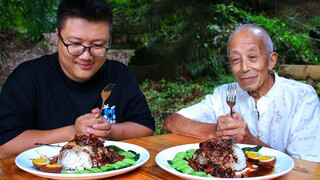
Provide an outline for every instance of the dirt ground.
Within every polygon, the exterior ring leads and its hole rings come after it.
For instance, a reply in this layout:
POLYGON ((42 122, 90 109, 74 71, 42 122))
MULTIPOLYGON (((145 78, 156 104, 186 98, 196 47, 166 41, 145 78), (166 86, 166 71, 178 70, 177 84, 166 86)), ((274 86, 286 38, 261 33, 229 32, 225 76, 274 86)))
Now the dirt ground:
MULTIPOLYGON (((4 70, 0 74, 0 86, 2 86, 10 73, 21 63, 28 60, 34 59, 41 56, 51 54, 57 51, 57 42, 56 37, 54 33, 50 34, 45 34, 45 38, 49 41, 45 42, 41 42, 37 44, 33 44, 29 42, 25 41, 19 41, 15 40, 16 33, 6 34, 0 32, 0 43, 1 41, 0 47, 9 55, 5 62, 0 62, 4 70)), ((135 51, 127 48, 126 50, 108 50, 108 59, 115 60, 119 61, 127 65, 130 57, 135 51)))

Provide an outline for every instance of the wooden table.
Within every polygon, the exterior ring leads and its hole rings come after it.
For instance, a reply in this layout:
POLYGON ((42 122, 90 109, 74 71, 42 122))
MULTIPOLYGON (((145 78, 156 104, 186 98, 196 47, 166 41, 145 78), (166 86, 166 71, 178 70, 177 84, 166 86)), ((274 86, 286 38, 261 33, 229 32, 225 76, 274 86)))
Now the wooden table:
MULTIPOLYGON (((163 170, 156 164, 155 160, 155 156, 161 151, 167 148, 178 145, 202 142, 204 140, 175 134, 165 134, 167 135, 152 136, 146 137, 127 140, 122 141, 141 146, 147 149, 150 154, 150 158, 147 163, 136 169, 128 173, 112 177, 112 179, 174 179, 179 179, 178 177, 167 172, 163 170)), ((295 180, 308 179, 313 180, 320 179, 320 163, 316 163, 302 160, 294 158, 295 165, 293 169, 287 174, 276 179, 283 180, 295 180)), ((0 160, 0 180, 9 179, 45 179, 28 173, 20 169, 16 166, 14 161, 15 157, 4 159, 0 160)))

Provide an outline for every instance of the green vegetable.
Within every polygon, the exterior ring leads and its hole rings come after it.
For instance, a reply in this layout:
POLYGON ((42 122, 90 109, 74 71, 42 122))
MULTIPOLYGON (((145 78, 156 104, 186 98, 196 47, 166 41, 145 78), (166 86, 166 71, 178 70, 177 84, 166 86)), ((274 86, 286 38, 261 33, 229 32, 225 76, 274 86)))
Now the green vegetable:
POLYGON ((191 175, 200 176, 204 176, 207 174, 204 172, 199 171, 195 171, 191 173, 189 174, 191 175))
POLYGON ((94 173, 102 172, 102 170, 96 167, 94 169, 93 167, 90 171, 94 173))
POLYGON ((127 157, 121 161, 125 162, 127 164, 132 165, 136 163, 136 161, 132 158, 127 157))
POLYGON ((126 152, 125 151, 117 146, 113 145, 110 145, 106 147, 111 147, 113 150, 119 154, 124 153, 122 152, 126 152))
POLYGON ((128 164, 122 161, 119 161, 115 163, 117 165, 121 167, 122 169, 122 167, 126 167, 130 164, 128 164))
POLYGON ((172 161, 170 160, 166 161, 171 165, 171 168, 173 168, 185 174, 187 174, 204 177, 213 177, 209 174, 204 173, 206 172, 197 172, 189 165, 187 160, 193 156, 195 152, 195 149, 190 149, 185 152, 180 152, 176 154, 172 161))
POLYGON ((108 171, 115 169, 115 167, 108 165, 104 165, 106 166, 102 166, 101 169, 103 172, 108 171))
POLYGON ((186 174, 189 174, 195 171, 195 170, 188 165, 188 166, 185 167, 181 169, 182 172, 186 174))
POLYGON ((183 158, 187 155, 186 154, 185 152, 180 152, 176 154, 176 157, 179 158, 183 158))
POLYGON ((127 157, 133 158, 137 155, 132 153, 133 152, 126 151, 118 154, 123 155, 127 157))
POLYGON ((181 165, 188 165, 188 162, 185 160, 181 159, 179 160, 178 160, 171 165, 172 168, 176 168, 181 165))
POLYGON ((93 173, 93 172, 86 170, 79 170, 75 172, 72 173, 75 174, 82 174, 93 173))
POLYGON ((195 153, 195 149, 190 149, 186 151, 186 159, 187 159, 191 158, 194 154, 195 153))
POLYGON ((137 162, 140 157, 140 154, 137 154, 134 158, 135 162, 136 160, 137 162))
POLYGON ((259 145, 255 147, 248 147, 242 148, 242 150, 243 152, 248 151, 257 152, 264 146, 261 145, 259 145))
POLYGON ((63 174, 79 174, 92 173, 96 173, 108 171, 112 170, 119 169, 134 165, 139 158, 140 158, 140 154, 130 150, 129 151, 125 151, 117 146, 111 145, 112 146, 107 146, 113 148, 119 155, 123 155, 126 157, 121 161, 119 161, 113 164, 105 164, 107 165, 100 167, 102 168, 96 168, 98 167, 93 168, 89 171, 85 170, 81 170, 73 172, 60 172, 63 174))

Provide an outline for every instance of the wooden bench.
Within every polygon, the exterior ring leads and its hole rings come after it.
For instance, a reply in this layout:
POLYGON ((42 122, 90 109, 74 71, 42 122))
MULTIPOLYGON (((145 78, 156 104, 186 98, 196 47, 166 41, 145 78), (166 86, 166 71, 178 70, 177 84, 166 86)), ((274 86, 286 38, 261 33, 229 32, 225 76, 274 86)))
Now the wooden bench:
POLYGON ((281 76, 292 79, 299 80, 306 80, 306 83, 316 88, 317 90, 316 86, 317 86, 315 82, 317 81, 320 82, 320 65, 291 65, 283 64, 285 65, 280 65, 278 72, 279 76, 281 76))

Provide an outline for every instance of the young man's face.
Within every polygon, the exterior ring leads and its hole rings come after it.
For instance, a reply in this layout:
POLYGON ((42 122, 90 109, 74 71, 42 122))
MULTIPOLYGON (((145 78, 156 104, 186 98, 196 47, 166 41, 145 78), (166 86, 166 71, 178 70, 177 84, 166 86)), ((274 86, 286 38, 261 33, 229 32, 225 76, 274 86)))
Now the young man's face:
POLYGON ((256 91, 264 89, 269 90, 270 86, 270 81, 274 81, 269 77, 269 70, 272 70, 276 62, 276 53, 272 53, 271 55, 267 55, 262 42, 261 35, 255 31, 249 30, 241 30, 233 36, 230 40, 228 48, 229 54, 229 58, 231 69, 240 87, 244 90, 249 92, 252 91, 256 91), (268 56, 270 57, 268 62, 268 56))
MULTIPOLYGON (((102 21, 89 21, 79 18, 68 18, 60 32, 61 37, 66 44, 80 44, 88 47, 97 45, 100 46, 108 47, 109 45, 110 34, 109 29, 109 23, 102 21)), ((60 39, 58 39, 58 45, 59 61, 63 71, 71 80, 79 82, 83 82, 87 81, 99 70, 106 60, 106 54, 101 57, 95 57, 90 54, 88 48, 80 55, 72 55, 68 53, 67 48, 60 39)), ((57 37, 59 38, 58 33, 58 31, 56 28, 57 37)))

